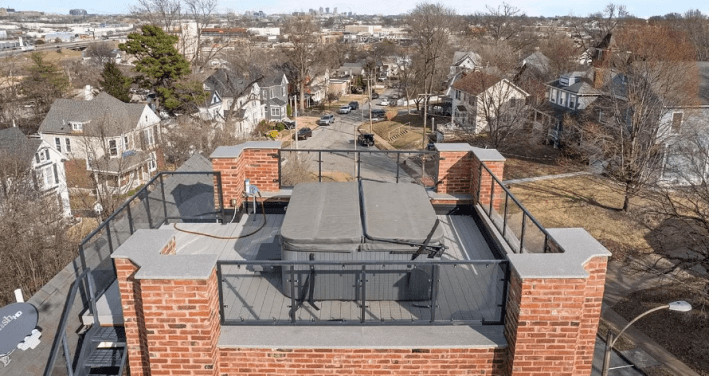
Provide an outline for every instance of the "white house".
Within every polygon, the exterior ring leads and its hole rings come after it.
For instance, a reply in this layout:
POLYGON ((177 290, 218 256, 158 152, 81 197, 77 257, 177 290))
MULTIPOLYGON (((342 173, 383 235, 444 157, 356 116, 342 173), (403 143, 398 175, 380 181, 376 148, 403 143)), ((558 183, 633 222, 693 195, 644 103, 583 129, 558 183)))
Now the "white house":
POLYGON ((265 118, 264 110, 262 105, 261 96, 261 86, 257 83, 252 83, 248 80, 226 68, 218 69, 204 81, 203 85, 205 89, 218 94, 222 102, 222 114, 224 118, 231 116, 236 122, 236 133, 239 135, 245 135, 251 133, 259 122, 265 118))
POLYGON ((464 73, 453 83, 451 92, 453 115, 452 124, 463 127, 476 134, 488 130, 488 119, 497 116, 504 112, 518 111, 524 107, 526 99, 529 94, 508 80, 478 71, 464 73))
POLYGON ((459 73, 464 72, 468 72, 474 70, 479 67, 481 59, 477 53, 470 51, 456 51, 454 54, 453 61, 450 67, 449 78, 459 73))
MULTIPOLYGON (((29 138, 23 134, 19 128, 13 127, 0 130, 0 160, 6 160, 6 158, 20 158, 20 163, 26 163, 32 174, 38 190, 46 197, 55 199, 64 217, 72 216, 71 210, 64 163, 66 157, 40 138, 34 137, 29 138)), ((0 185, 1 191, 4 185, 0 185)))
POLYGON ((42 139, 67 157, 69 164, 81 164, 97 183, 105 183, 123 192, 145 183, 157 169, 160 159, 158 153, 158 138, 160 131, 160 118, 145 104, 125 103, 103 92, 91 100, 57 99, 40 125, 39 132, 42 139))

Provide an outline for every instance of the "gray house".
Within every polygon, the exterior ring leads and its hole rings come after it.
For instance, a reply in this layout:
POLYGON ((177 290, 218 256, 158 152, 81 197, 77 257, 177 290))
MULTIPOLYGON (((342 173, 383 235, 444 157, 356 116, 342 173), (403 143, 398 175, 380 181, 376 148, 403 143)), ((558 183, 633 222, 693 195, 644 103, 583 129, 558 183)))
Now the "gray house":
POLYGON ((262 105, 263 114, 263 118, 270 121, 280 121, 287 117, 288 89, 288 81, 284 73, 280 72, 265 77, 259 81, 260 91, 260 97, 262 105))

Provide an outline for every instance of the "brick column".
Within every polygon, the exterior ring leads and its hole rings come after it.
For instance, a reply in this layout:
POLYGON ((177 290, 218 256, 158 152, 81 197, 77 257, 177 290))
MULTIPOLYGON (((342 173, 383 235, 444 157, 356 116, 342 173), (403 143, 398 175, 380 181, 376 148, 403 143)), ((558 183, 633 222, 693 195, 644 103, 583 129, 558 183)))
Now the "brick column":
POLYGON ((510 257, 513 267, 509 284, 505 328, 505 333, 508 343, 507 376, 545 375, 566 376, 590 376, 596 333, 600 317, 608 252, 582 229, 549 229, 552 236, 563 232, 566 239, 561 240, 564 253, 514 255, 510 257))
MULTIPOLYGON (((483 206, 489 205, 493 190, 493 177, 480 165, 483 164, 501 181, 503 180, 505 159, 496 149, 487 149, 473 148, 472 168, 471 191, 474 199, 478 203, 483 206)), ((504 201, 504 197, 502 188, 499 184, 495 183, 493 201, 494 199, 493 207, 498 211, 504 201)))
POLYGON ((444 150, 439 151, 438 179, 439 183, 436 187, 437 192, 441 193, 456 194, 454 193, 472 194, 471 190, 472 154, 468 151, 444 150))
POLYGON ((217 345, 221 331, 218 283, 216 269, 217 255, 181 255, 175 252, 176 246, 173 230, 138 230, 111 255, 116 266, 127 341, 129 369, 132 375, 144 376, 161 375, 187 375, 216 376, 218 372, 218 356, 217 345))
POLYGON ((139 268, 133 262, 128 259, 114 259, 116 269, 118 285, 120 293, 128 355, 128 365, 132 376, 145 376, 150 375, 150 365, 148 357, 148 347, 144 320, 140 281, 135 279, 135 274, 139 268))
MULTIPOLYGON (((229 209, 231 199, 236 199, 238 209, 244 202, 243 192, 245 179, 249 179, 251 184, 255 185, 263 192, 277 192, 280 188, 278 178, 280 162, 279 158, 280 142, 257 142, 253 141, 234 146, 220 147, 210 156, 214 172, 221 172, 224 207, 229 209)), ((218 192, 215 188, 215 206, 219 207, 218 192)), ((216 188, 218 183, 215 176, 214 183, 216 188)))

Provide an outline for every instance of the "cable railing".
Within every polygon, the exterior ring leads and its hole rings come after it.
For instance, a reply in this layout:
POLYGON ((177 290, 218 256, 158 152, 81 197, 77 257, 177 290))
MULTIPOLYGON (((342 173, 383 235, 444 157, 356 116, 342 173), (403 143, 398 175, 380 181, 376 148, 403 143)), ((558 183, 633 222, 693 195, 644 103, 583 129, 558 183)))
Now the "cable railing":
POLYGON ((438 159, 436 151, 423 151, 380 150, 372 148, 360 149, 280 149, 279 154, 279 180, 281 187, 292 187, 299 183, 308 182, 349 181, 362 179, 396 183, 403 182, 408 182, 422 185, 428 188, 435 187, 438 180, 438 159))
POLYGON ((478 177, 477 198, 483 211, 509 247, 515 253, 558 253, 563 251, 553 240, 547 231, 518 200, 499 179, 484 163, 480 163, 480 168, 478 177), (483 186, 482 181, 484 172, 491 176, 490 187, 483 186))
POLYGON ((473 261, 424 259, 419 261, 262 261, 217 261, 221 325, 499 325, 505 321, 505 300, 509 278, 509 262, 505 260, 477 260, 473 261))

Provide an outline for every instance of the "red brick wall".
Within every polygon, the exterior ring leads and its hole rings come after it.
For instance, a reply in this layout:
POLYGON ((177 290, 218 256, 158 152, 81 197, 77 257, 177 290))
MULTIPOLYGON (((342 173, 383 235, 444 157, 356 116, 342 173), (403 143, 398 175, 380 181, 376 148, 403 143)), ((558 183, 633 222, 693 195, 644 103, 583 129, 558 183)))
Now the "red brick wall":
POLYGON ((217 344, 220 334, 218 293, 215 268, 208 280, 141 280, 141 288, 150 364, 152 375, 217 375, 217 344))
MULTIPOLYGON (((490 174, 484 169, 480 168, 480 161, 474 158, 473 165, 472 186, 471 190, 475 198, 479 197, 479 202, 482 206, 486 206, 490 204, 490 198, 493 190, 492 185, 493 180, 490 174), (478 188, 480 192, 478 197, 478 188)), ((483 162, 501 182, 503 180, 504 162, 502 161, 489 161, 487 162, 483 162)), ((496 210, 500 209, 504 200, 504 193, 499 184, 495 183, 493 200, 494 200, 493 206, 496 210)))
POLYGON ((207 280, 135 280, 134 275, 138 268, 128 259, 115 259, 122 303, 128 350, 128 363, 131 375, 135 376, 162 375, 204 375, 214 376, 218 374, 218 359, 217 344, 220 334, 218 291, 215 268, 207 280))
POLYGON ((596 333, 598 326, 606 272, 606 257, 597 257, 590 260, 584 267, 590 274, 589 278, 543 279, 528 279, 522 280, 516 271, 512 271, 509 288, 505 326, 505 333, 509 348, 507 363, 507 375, 516 376, 552 375, 557 376, 581 376, 590 375, 596 333))
POLYGON ((438 177, 439 183, 437 187, 437 192, 442 193, 456 193, 471 194, 471 177, 473 162, 473 154, 467 151, 461 151, 459 152, 439 152, 440 157, 438 169, 438 177))
POLYGON ((277 375, 281 376, 298 375, 435 375, 502 375, 505 349, 266 349, 220 348, 219 376, 246 375, 277 375))
MULTIPOLYGON (((237 158, 216 158, 212 159, 213 170, 221 172, 224 201, 224 207, 230 208, 230 200, 234 197, 237 201, 237 208, 241 206, 244 199, 243 197, 244 179, 250 179, 250 183, 255 185, 263 192, 275 192, 279 190, 278 173, 279 164, 278 149, 247 149, 242 150, 241 155, 237 158)), ((215 205, 219 207, 218 193, 215 189, 215 205)), ((214 180, 215 188, 217 184, 215 176, 214 180)))
POLYGON ((134 275, 139 268, 128 259, 114 259, 116 269, 119 291, 120 291, 126 337, 128 354, 128 364, 132 376, 145 376, 150 375, 150 365, 148 357, 148 348, 146 332, 143 317, 143 307, 141 295, 141 281, 134 279, 134 275))

